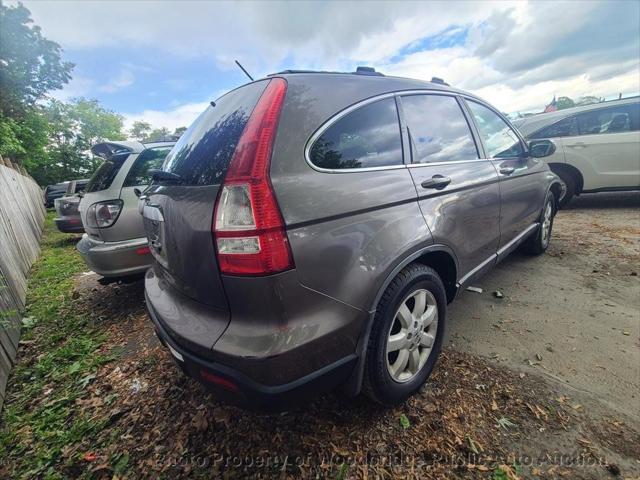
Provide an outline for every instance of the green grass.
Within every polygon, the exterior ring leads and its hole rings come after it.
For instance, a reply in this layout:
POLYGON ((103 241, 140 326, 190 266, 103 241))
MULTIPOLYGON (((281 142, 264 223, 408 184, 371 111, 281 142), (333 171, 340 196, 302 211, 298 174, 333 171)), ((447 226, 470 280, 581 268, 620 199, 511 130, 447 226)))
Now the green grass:
POLYGON ((74 247, 74 237, 57 231, 53 222, 53 213, 48 213, 46 220, 41 254, 30 273, 27 302, 21 337, 22 344, 18 353, 18 361, 10 377, 0 428, 0 458, 4 460, 4 466, 0 465, 0 478, 3 472, 13 478, 28 478, 38 476, 49 478, 64 478, 63 446, 78 442, 83 438, 90 438, 102 428, 104 421, 86 417, 74 402, 86 394, 86 387, 94 377, 99 366, 113 359, 111 355, 100 355, 95 353, 105 340, 105 335, 94 326, 89 314, 80 308, 79 299, 74 297, 74 276, 87 269, 74 247))

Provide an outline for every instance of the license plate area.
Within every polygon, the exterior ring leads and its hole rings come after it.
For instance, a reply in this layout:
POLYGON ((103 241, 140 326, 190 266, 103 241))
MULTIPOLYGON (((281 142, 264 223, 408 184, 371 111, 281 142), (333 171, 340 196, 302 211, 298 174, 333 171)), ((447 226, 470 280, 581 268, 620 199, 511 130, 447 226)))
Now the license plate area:
POLYGON ((163 215, 161 210, 159 207, 152 205, 145 205, 143 211, 143 216, 145 225, 145 229, 149 244, 150 250, 154 257, 164 266, 166 262, 165 245, 165 224, 163 215))

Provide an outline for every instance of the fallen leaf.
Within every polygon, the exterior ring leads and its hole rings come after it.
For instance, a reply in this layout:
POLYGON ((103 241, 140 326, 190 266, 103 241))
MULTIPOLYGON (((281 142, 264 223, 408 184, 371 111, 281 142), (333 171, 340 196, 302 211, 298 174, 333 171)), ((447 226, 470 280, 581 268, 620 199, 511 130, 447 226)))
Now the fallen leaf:
POLYGON ((402 414, 399 419, 400 424, 403 429, 408 429, 410 426, 410 422, 408 418, 405 414, 402 414))
POLYGON ((92 462, 96 460, 96 454, 92 452, 88 452, 84 454, 83 459, 84 460, 88 462, 92 462))

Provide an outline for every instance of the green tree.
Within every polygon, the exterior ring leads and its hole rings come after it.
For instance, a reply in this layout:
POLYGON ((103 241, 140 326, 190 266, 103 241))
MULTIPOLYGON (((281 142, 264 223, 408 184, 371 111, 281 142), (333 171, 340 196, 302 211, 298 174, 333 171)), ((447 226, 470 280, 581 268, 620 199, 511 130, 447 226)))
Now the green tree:
POLYGON ((576 106, 587 105, 592 104, 599 103, 602 101, 599 97, 593 96, 582 96, 575 104, 576 106))
POLYGON ((178 127, 175 129, 173 134, 174 136, 179 138, 187 129, 187 127, 183 126, 182 127, 178 127))
POLYGON ((575 106, 575 103, 571 98, 564 96, 557 98, 556 106, 558 110, 560 110, 570 108, 575 106))
POLYGON ((150 123, 143 121, 135 121, 132 126, 129 132, 130 136, 135 139, 139 141, 146 141, 152 129, 152 127, 150 123))
POLYGON ((48 156, 47 145, 49 137, 50 127, 42 106, 35 106, 27 111, 22 117, 19 124, 18 138, 25 151, 24 155, 8 155, 12 158, 17 158, 24 167, 31 173, 31 169, 40 164, 46 163, 48 156))
POLYGON ((24 112, 25 108, 33 104, 51 90, 61 89, 71 78, 71 74, 74 64, 61 61, 61 47, 56 43, 46 39, 42 36, 40 27, 33 25, 29 10, 20 3, 13 7, 0 4, 0 92, 0 110, 6 117, 13 117, 24 112))
POLYGON ((148 141, 154 142, 155 141, 168 141, 173 138, 169 130, 165 126, 160 128, 156 128, 151 131, 148 137, 148 141))
POLYGON ((43 171, 48 157, 47 144, 50 132, 45 111, 37 102, 43 99, 49 91, 62 88, 71 78, 70 73, 74 65, 61 60, 61 46, 44 38, 39 27, 34 25, 29 12, 20 2, 14 6, 6 6, 0 2, 0 153, 23 165, 33 174, 32 169, 43 171))
POLYGON ((26 153, 26 152, 20 140, 20 135, 21 127, 14 119, 4 117, 0 112, 0 155, 14 158, 19 155, 26 153))
POLYGON ((77 128, 77 140, 79 147, 88 150, 95 142, 106 140, 125 140, 126 136, 123 132, 123 116, 101 106, 98 100, 81 98, 76 98, 69 104, 71 121, 74 121, 77 128))
POLYGON ((28 167, 31 174, 41 185, 88 176, 95 170, 100 160, 93 157, 90 153, 91 146, 101 141, 108 140, 122 140, 126 138, 123 132, 123 117, 102 107, 97 100, 90 100, 82 98, 77 98, 68 103, 52 100, 48 104, 46 110, 46 117, 49 127, 47 155, 33 160, 29 159, 28 167))

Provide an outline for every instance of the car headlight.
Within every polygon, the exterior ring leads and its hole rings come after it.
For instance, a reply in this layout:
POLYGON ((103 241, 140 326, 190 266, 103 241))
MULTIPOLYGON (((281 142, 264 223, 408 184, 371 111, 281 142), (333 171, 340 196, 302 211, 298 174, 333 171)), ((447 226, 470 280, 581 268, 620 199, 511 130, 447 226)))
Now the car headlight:
POLYGON ((123 201, 118 199, 116 200, 111 200, 92 204, 87 211, 86 218, 87 226, 91 228, 106 228, 112 226, 118 218, 123 206, 123 201))

